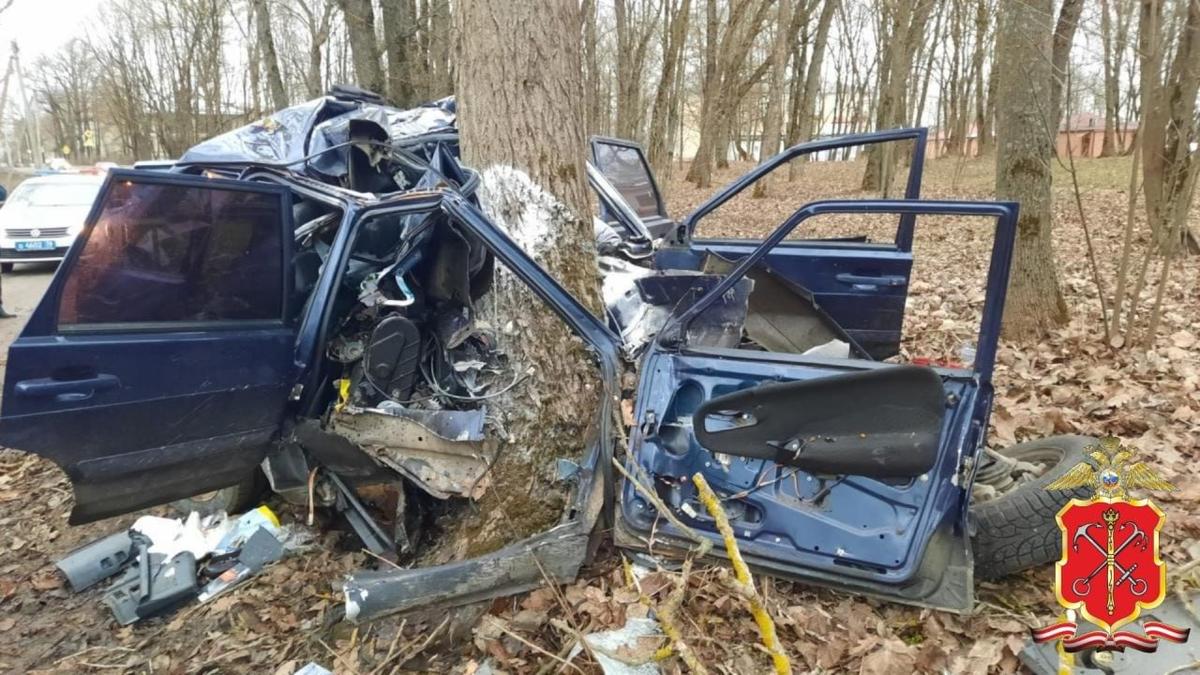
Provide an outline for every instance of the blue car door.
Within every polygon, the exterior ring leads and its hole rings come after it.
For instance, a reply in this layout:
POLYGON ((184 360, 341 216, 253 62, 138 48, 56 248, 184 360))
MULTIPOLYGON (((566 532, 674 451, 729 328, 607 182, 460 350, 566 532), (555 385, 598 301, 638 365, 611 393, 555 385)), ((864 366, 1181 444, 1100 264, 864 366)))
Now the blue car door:
POLYGON ((626 465, 641 487, 627 480, 620 493, 615 534, 618 545, 655 552, 694 547, 698 536, 710 540, 721 551, 721 534, 699 498, 692 477, 702 475, 722 502, 744 559, 769 572, 913 604, 968 611, 973 601, 971 562, 965 521, 972 471, 987 426, 993 398, 992 375, 1016 229, 1015 203, 882 200, 813 202, 800 209, 703 297, 669 320, 640 363, 637 395, 626 465), (927 368, 861 359, 731 348, 713 341, 701 325, 730 318, 709 312, 794 229, 813 216, 847 213, 954 216, 996 222, 976 359, 970 368, 927 368))
MULTIPOLYGON (((913 216, 899 215, 895 237, 890 241, 795 239, 780 243, 759 264, 759 272, 783 280, 835 321, 871 357, 879 360, 898 354, 912 261, 913 216)), ((768 174, 801 156, 844 148, 892 142, 909 142, 913 146, 904 198, 918 199, 927 130, 920 128, 844 136, 797 145, 768 160, 722 189, 677 225, 668 219, 662 196, 641 148, 632 142, 606 138, 592 138, 592 154, 597 167, 635 208, 656 235, 669 235, 655 258, 659 269, 700 269, 707 266, 710 255, 722 259, 722 265, 744 258, 761 244, 759 239, 697 238, 697 223, 768 174)), ((611 220, 613 216, 602 212, 601 217, 611 220)))
POLYGON ((9 348, 0 422, 0 444, 51 459, 68 474, 76 494, 71 523, 87 522, 237 483, 252 474, 280 427, 293 378, 294 327, 287 320, 291 243, 291 195, 281 186, 132 170, 111 172, 84 229, 18 339, 9 348))

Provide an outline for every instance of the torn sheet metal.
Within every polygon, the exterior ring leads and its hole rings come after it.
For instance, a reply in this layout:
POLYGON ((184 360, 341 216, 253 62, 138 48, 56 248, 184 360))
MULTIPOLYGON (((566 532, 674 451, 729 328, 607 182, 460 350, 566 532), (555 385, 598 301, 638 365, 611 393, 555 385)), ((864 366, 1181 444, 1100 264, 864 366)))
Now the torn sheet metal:
MULTIPOLYGON (((366 101, 346 100, 329 95, 283 109, 255 122, 204 141, 189 149, 178 161, 185 163, 239 162, 254 163, 295 163, 294 169, 299 170, 304 167, 304 158, 349 140, 349 128, 351 120, 361 120, 376 125, 386 133, 390 146, 399 148, 421 143, 424 139, 445 135, 445 142, 456 144, 454 99, 446 99, 409 110, 400 110, 366 101)), ((324 175, 339 176, 346 173, 346 153, 334 151, 315 155, 308 166, 324 175)))
POLYGON ((485 438, 483 431, 486 407, 470 411, 416 410, 386 403, 379 408, 367 409, 348 408, 332 417, 330 431, 361 447, 372 456, 403 474, 436 498, 463 497, 477 499, 483 495, 490 483, 487 471, 497 450, 495 441, 485 438))
POLYGON ((496 597, 511 595, 538 587, 547 582, 568 583, 574 580, 588 549, 588 534, 569 522, 491 553, 448 564, 410 569, 389 568, 371 571, 363 570, 348 575, 341 587, 345 602, 345 618, 356 623, 368 621, 390 614, 400 613, 423 607, 451 607, 496 597))
MULTIPOLYGON (((623 348, 628 356, 635 357, 656 336, 671 315, 682 311, 721 282, 721 276, 686 270, 653 271, 613 257, 602 257, 600 263, 602 275, 602 293, 611 321, 622 336, 623 348)), ((732 348, 739 344, 754 281, 743 278, 728 294, 692 323, 689 330, 689 340, 692 345, 732 348)))

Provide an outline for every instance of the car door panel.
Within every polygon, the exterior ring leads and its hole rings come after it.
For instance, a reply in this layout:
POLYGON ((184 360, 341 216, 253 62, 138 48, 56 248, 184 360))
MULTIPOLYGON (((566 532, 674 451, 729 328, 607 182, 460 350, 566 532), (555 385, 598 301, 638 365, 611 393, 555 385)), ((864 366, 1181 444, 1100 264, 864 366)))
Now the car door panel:
MULTIPOLYGON (((907 214, 898 216, 898 228, 893 242, 877 243, 847 239, 794 241, 780 244, 769 253, 765 262, 775 273, 810 291, 825 312, 843 327, 872 358, 881 360, 898 354, 902 330, 904 309, 912 264, 911 248, 914 217, 907 214)), ((769 159, 719 191, 676 226, 669 219, 658 184, 640 146, 627 140, 594 137, 591 142, 593 162, 637 210, 655 236, 666 236, 670 245, 661 249, 656 261, 659 269, 693 269, 704 253, 710 251, 728 259, 739 259, 755 250, 762 241, 749 239, 701 239, 695 233, 700 220, 777 168, 806 155, 859 146, 892 142, 911 142, 913 147, 904 194, 906 199, 919 199, 926 133, 925 128, 894 130, 813 141, 794 146, 769 159)), ((612 221, 612 216, 602 209, 601 217, 612 221)))
MULTIPOLYGON (((912 269, 912 255, 887 245, 828 244, 817 241, 786 241, 771 250, 762 263, 780 276, 802 287, 812 295, 815 303, 840 325, 873 358, 881 360, 895 354, 898 349, 907 294, 907 283, 912 269)), ((656 260, 659 267, 669 269, 697 269, 707 252, 731 260, 740 260, 753 251, 760 242, 728 240, 698 240, 685 247, 660 248, 656 260)))
MULTIPOLYGON (((106 285, 103 298, 76 299, 74 308, 64 313, 64 290, 88 263, 79 263, 81 242, 72 250, 25 329, 9 349, 0 430, 3 445, 40 455, 63 467, 74 486, 77 500, 70 522, 87 522, 237 483, 251 474, 282 421, 294 373, 295 328, 283 322, 282 298, 286 298, 287 278, 266 293, 279 301, 278 319, 125 322, 137 313, 128 307, 110 309, 117 323, 90 322, 123 292, 127 270, 115 267, 91 277, 106 285), (67 314, 79 321, 59 324, 67 314)), ((279 229, 260 246, 243 236, 189 233, 192 286, 217 275, 212 287, 245 286, 256 279, 238 277, 254 267, 258 256, 288 256, 290 225, 287 191, 277 186, 236 184, 220 180, 118 171, 109 181, 123 181, 131 192, 169 187, 187 191, 190 199, 231 199, 239 211, 213 211, 212 220, 254 207, 255 231, 279 229), (233 281, 221 271, 238 265, 233 281), (197 263, 198 250, 210 256, 197 263), (212 191, 234 191, 214 198, 212 191)), ((240 294, 206 298, 203 313, 254 314, 255 289, 240 294)), ((145 219, 125 224, 125 251, 154 239, 161 245, 165 238, 159 229, 135 241, 129 233, 152 227, 145 219)), ((170 301, 154 300, 157 315, 183 316, 172 283, 163 287, 170 301)), ((80 240, 91 237, 104 208, 96 208, 80 240)), ((264 268, 272 277, 263 285, 272 286, 276 271, 282 276, 289 266, 272 262, 264 268)), ((161 258, 180 244, 178 240, 166 248, 149 250, 161 258)))
MULTIPOLYGON (((897 200, 812 202, 794 213, 704 296, 672 318, 649 347, 642 365, 628 460, 630 474, 641 478, 642 489, 627 481, 623 488, 616 532, 621 545, 636 546, 649 536, 679 550, 695 546, 694 539, 671 524, 641 492, 651 488, 677 519, 720 546, 720 535, 697 498, 691 477, 702 474, 725 505, 743 555, 752 564, 776 574, 813 581, 909 603, 967 612, 973 604, 970 553, 965 521, 971 470, 986 428, 993 394, 991 379, 1016 230, 1016 204, 897 200), (996 229, 979 332, 977 358, 971 369, 927 369, 860 359, 830 358, 748 349, 718 349, 692 345, 687 338, 690 328, 809 217, 852 212, 910 215, 971 216, 996 220, 996 229), (885 467, 883 453, 908 453, 915 448, 923 454, 896 456, 885 467), (938 405, 944 406, 937 432, 932 431, 938 405), (885 370, 900 377, 864 377, 885 370), (732 431, 721 443, 711 437, 732 431), (926 452, 934 437, 937 452, 926 452), (789 401, 797 410, 789 416, 789 401)), ((849 283, 862 284, 861 272, 845 270, 825 275, 849 274, 849 283)), ((884 279, 877 285, 884 290, 897 285, 884 279)))
MULTIPOLYGON (((688 524, 719 545, 720 536, 687 479, 698 472, 722 495, 743 552, 763 564, 824 571, 892 585, 910 582, 921 567, 923 553, 945 514, 928 506, 951 499, 953 486, 919 478, 901 482, 888 482, 861 477, 823 477, 757 458, 716 456, 699 444, 692 431, 692 416, 704 402, 721 395, 780 382, 807 381, 879 366, 858 362, 760 360, 736 351, 702 350, 711 353, 682 355, 656 351, 645 360, 635 416, 641 422, 631 439, 631 452, 645 475, 657 477, 658 497, 690 517, 688 524)), ((961 440, 962 417, 971 411, 974 389, 961 379, 946 377, 945 392, 960 402, 943 418, 942 441, 933 473, 953 472, 961 440)), ((637 530, 651 530, 658 513, 628 484, 621 505, 623 517, 637 530)), ((661 531, 673 529, 664 521, 656 524, 661 531)))

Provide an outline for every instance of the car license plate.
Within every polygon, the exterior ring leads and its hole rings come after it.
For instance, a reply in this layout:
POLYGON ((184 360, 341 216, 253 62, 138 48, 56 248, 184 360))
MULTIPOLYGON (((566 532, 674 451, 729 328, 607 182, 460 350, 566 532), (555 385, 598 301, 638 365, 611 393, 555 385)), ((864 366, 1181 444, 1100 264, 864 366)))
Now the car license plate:
POLYGON ((53 250, 55 247, 55 242, 51 240, 36 240, 32 241, 17 241, 14 248, 18 251, 26 251, 53 250))

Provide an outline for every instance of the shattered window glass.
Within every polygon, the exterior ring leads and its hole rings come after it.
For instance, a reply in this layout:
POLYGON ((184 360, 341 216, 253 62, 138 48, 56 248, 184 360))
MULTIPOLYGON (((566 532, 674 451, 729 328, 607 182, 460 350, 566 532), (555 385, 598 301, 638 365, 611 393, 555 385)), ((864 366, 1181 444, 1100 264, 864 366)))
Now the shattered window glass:
POLYGON ((283 301, 281 201, 276 193, 120 181, 111 185, 98 220, 83 244, 83 250, 68 273, 59 308, 60 327, 173 322, 201 322, 280 319, 283 301))

